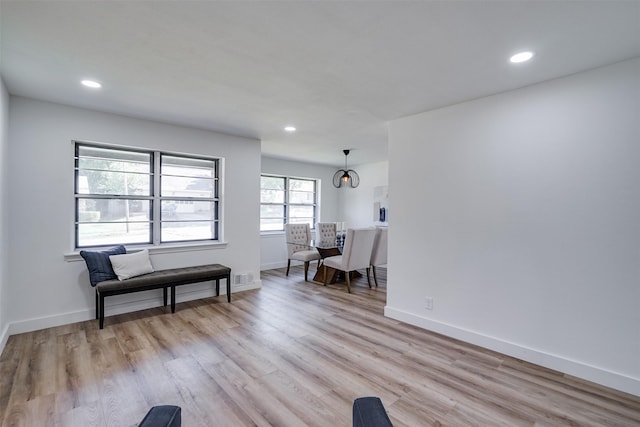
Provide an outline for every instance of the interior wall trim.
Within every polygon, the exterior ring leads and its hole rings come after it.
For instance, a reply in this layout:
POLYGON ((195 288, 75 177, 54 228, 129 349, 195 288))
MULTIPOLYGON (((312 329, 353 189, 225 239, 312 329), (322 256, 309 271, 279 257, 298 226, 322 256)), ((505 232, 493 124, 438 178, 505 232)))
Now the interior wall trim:
MULTIPOLYGON (((22 333, 95 319, 95 309, 92 304, 90 308, 69 312, 10 322, 0 338, 0 354, 4 348, 9 336, 22 333)), ((133 294, 128 294, 105 299, 105 309, 106 317, 152 308, 162 307, 162 290, 154 290, 133 294), (128 296, 139 296, 135 299, 125 298, 128 296), (109 299, 116 301, 109 304, 109 299)), ((188 290, 177 287, 176 291, 178 303, 210 297, 214 296, 215 292, 209 284, 206 289, 188 290)), ((234 293, 261 288, 261 280, 254 280, 253 282, 245 285, 232 284, 232 304, 234 293)), ((226 286, 220 285, 220 296, 226 295, 226 286)), ((169 304, 166 309, 170 312, 169 304)))
POLYGON ((390 318, 475 345, 551 369, 640 397, 640 379, 594 366, 553 354, 548 353, 458 327, 426 318, 385 305, 384 315, 390 318))

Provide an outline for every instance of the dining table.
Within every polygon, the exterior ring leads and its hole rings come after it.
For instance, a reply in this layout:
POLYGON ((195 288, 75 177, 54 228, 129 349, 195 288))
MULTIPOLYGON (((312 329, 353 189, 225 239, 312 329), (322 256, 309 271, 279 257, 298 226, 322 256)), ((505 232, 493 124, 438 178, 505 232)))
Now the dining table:
MULTIPOLYGON (((317 270, 312 280, 320 283, 324 283, 324 271, 323 260, 328 257, 341 255, 344 243, 344 239, 337 238, 339 239, 323 240, 312 240, 307 244, 303 245, 317 250, 321 257, 317 270)), ((335 283, 340 280, 344 280, 344 272, 327 266, 327 283, 335 283)), ((360 277, 363 275, 355 270, 349 274, 351 278, 360 277)), ((290 244, 302 245, 298 242, 286 242, 290 244)))
MULTIPOLYGON (((309 244, 317 250, 321 257, 317 270, 312 280, 317 282, 324 283, 324 273, 323 260, 328 257, 341 255, 342 251, 342 247, 338 246, 337 241, 334 239, 330 240, 312 240, 309 244)), ((327 283, 335 283, 338 279, 339 271, 333 268, 327 267, 327 283)))

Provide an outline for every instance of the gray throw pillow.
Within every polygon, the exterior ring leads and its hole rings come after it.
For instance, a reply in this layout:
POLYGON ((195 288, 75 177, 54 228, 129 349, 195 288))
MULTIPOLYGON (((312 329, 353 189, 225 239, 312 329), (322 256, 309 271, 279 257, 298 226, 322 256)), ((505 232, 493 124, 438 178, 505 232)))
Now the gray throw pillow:
POLYGON ((110 249, 102 251, 87 251, 83 250, 79 252, 85 261, 89 272, 91 286, 96 286, 96 284, 103 281, 117 279, 117 277, 112 267, 109 256, 112 255, 126 254, 126 249, 123 245, 119 245, 110 249))

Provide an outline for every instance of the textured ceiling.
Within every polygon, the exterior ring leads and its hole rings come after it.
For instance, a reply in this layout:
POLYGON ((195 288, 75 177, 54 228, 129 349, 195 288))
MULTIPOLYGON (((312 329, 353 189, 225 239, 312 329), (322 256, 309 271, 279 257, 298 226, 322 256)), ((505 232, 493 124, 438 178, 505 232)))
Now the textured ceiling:
POLYGON ((387 151, 386 122, 396 118, 540 82, 640 55, 640 1, 593 1, 256 1, 4 1, 0 1, 0 72, 11 94, 258 138, 264 155, 342 166, 344 148, 352 148, 348 164, 385 160, 387 151), (537 53, 532 62, 515 66, 508 63, 509 55, 525 48, 537 53), (80 78, 93 77, 105 85, 97 92, 79 86, 80 78), (288 135, 282 128, 292 123, 299 131, 288 135))

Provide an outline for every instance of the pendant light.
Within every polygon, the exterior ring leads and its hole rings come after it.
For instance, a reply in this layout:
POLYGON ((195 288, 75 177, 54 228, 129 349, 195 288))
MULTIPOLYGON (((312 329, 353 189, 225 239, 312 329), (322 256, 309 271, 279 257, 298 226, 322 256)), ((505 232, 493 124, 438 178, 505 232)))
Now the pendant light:
POLYGON ((347 168, 347 157, 351 150, 342 150, 345 155, 345 169, 340 169, 334 174, 333 179, 333 184, 336 188, 345 187, 349 187, 354 188, 358 187, 359 183, 359 177, 357 173, 353 170, 347 168))

